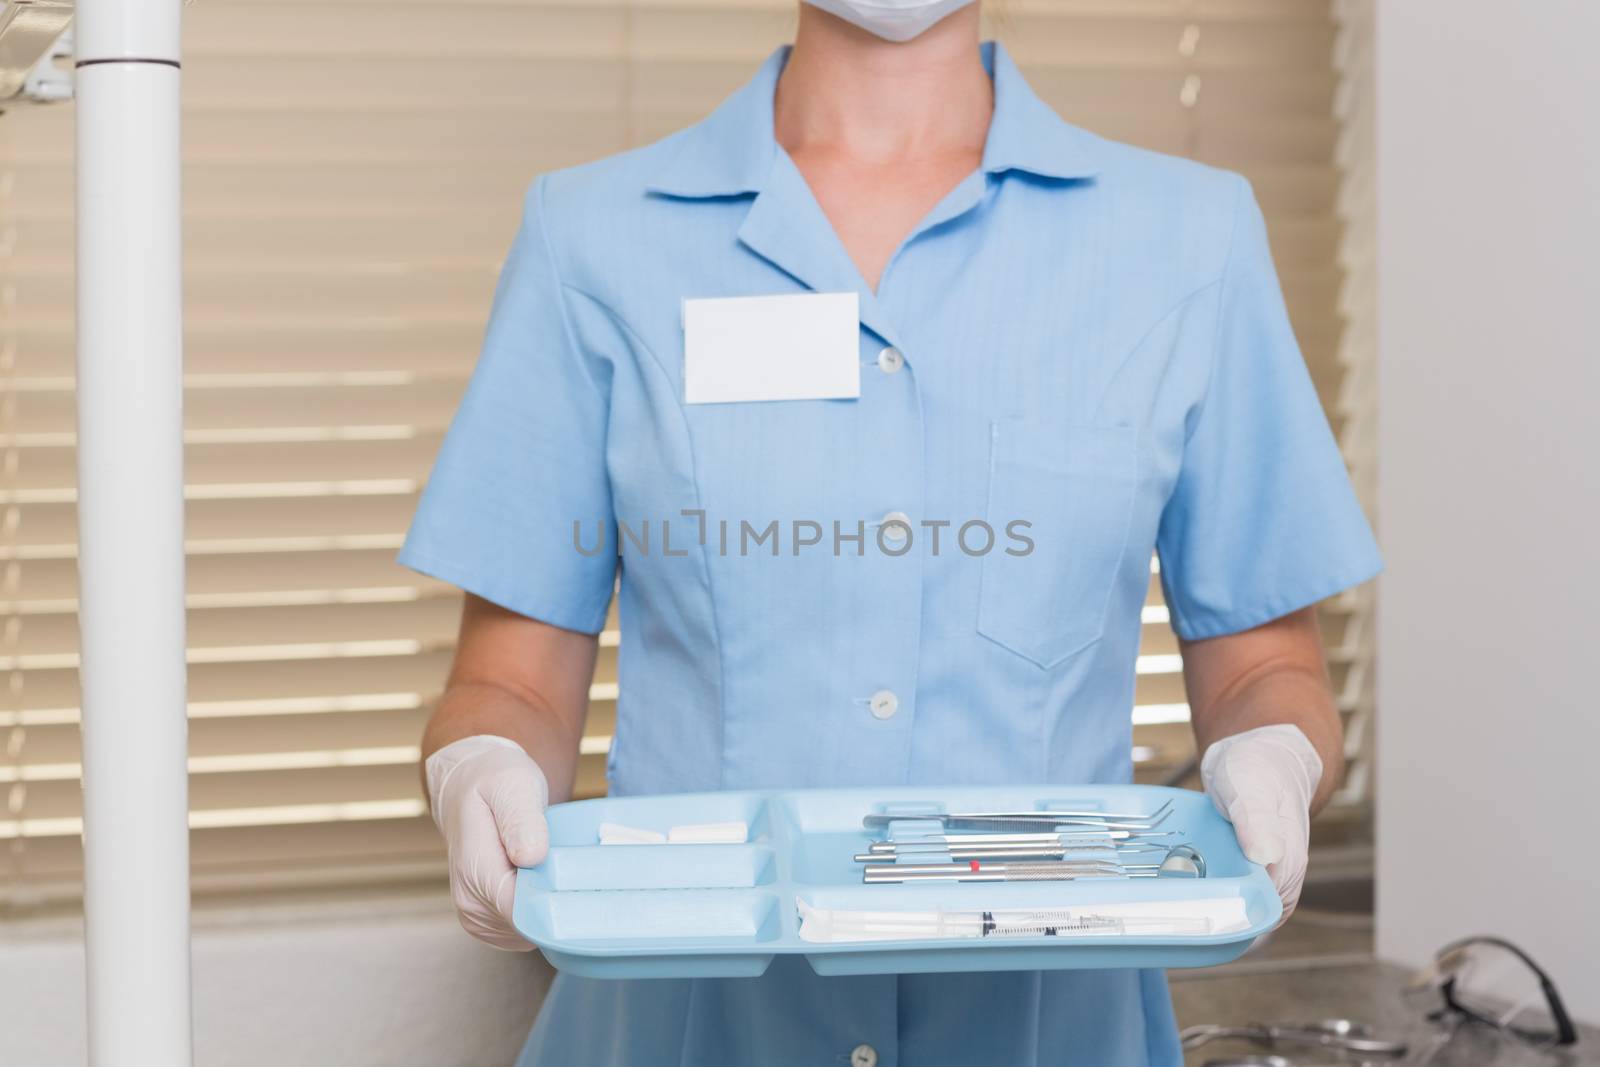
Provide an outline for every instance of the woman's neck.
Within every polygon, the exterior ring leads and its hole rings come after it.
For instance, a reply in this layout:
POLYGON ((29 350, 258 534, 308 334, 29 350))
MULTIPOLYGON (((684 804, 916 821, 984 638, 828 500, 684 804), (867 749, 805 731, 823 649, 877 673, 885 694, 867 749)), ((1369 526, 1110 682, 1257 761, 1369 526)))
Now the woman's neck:
POLYGON ((978 50, 978 5, 962 8, 910 42, 893 44, 803 2, 795 43, 777 87, 774 118, 776 140, 792 154, 803 152, 842 156, 877 165, 981 152, 993 108, 992 84, 978 50))

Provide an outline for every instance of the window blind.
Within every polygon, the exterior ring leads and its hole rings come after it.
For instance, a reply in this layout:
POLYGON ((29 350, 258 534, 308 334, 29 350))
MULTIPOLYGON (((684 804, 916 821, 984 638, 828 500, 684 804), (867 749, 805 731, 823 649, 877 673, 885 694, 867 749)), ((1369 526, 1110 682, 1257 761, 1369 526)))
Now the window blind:
MULTIPOLYGON (((420 488, 475 359, 499 261, 516 229, 521 192, 534 174, 650 141, 705 115, 794 29, 789 0, 315 0, 199 0, 186 9, 186 468, 193 856, 198 889, 440 877, 442 851, 423 808, 416 768, 420 731, 449 666, 460 595, 392 563, 420 488)), ((1262 199, 1297 332, 1335 427, 1341 429, 1340 295, 1335 36, 1328 0, 1003 0, 991 22, 1040 92, 1068 119, 1109 136, 1245 172, 1262 199)), ((1 901, 16 909, 71 895, 80 871, 74 555, 71 114, 67 104, 0 116, 0 610, 1 901)), ((1153 574, 1134 713, 1142 774, 1157 775, 1191 755, 1178 653, 1153 574)), ((617 638, 614 624, 603 634, 577 791, 604 791, 603 762, 615 719, 617 638)), ((1324 615, 1336 688, 1345 693, 1358 654, 1346 638, 1353 600, 1341 597, 1324 615)))
MULTIPOLYGON (((1335 160, 1342 178, 1335 207, 1341 233, 1337 256, 1342 280, 1335 309, 1342 326, 1334 358, 1339 391, 1335 400, 1340 444, 1359 500, 1371 518, 1375 510, 1377 467, 1377 211, 1375 181, 1374 74, 1374 0, 1335 0, 1334 13, 1338 29, 1334 59, 1339 78, 1334 107, 1340 128, 1335 160)), ((1346 781, 1333 798, 1333 807, 1365 815, 1371 810, 1375 702, 1375 588, 1370 583, 1341 597, 1344 618, 1339 652, 1346 661, 1342 705, 1346 718, 1346 781)))

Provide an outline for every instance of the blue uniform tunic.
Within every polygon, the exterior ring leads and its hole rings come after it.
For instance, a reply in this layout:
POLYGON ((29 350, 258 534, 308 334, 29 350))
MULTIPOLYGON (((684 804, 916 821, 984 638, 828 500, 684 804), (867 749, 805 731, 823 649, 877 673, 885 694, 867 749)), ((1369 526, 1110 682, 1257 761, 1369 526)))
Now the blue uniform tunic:
MULTIPOLYGON (((1128 781, 1136 657, 1153 550, 1177 633, 1195 639, 1244 631, 1373 576, 1379 558, 1290 329, 1256 200, 1240 176, 1106 141, 1063 122, 1034 94, 999 45, 983 46, 996 101, 981 166, 948 194, 898 247, 875 293, 865 284, 773 130, 772 103, 786 48, 705 121, 655 144, 536 180, 502 277, 480 361, 424 494, 401 561, 527 616, 580 632, 601 630, 620 564, 620 696, 608 770, 613 793, 904 784, 1128 781), (810 292, 859 293, 860 398, 685 405, 683 299, 810 292)), ((559 976, 522 1059, 540 1065, 795 1064, 1177 1064, 1181 1061, 1164 977, 1141 971, 816 977, 801 959, 778 959, 762 979, 605 981, 559 976)))

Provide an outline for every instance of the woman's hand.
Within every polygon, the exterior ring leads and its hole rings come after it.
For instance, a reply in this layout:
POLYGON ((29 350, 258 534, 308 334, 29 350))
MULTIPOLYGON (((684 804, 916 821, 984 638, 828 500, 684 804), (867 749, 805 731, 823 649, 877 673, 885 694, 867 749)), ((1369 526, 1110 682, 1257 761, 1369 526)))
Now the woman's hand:
POLYGON ((533 947, 512 928, 511 917, 517 867, 542 863, 548 847, 547 803, 568 799, 572 790, 598 644, 596 636, 556 628, 470 594, 465 597, 460 634, 449 681, 423 735, 424 778, 435 820, 447 842, 452 897, 463 926, 471 935, 499 948, 524 951, 533 947))
POLYGON ((1201 764, 1201 779, 1216 808, 1233 823, 1241 848, 1248 859, 1266 866, 1283 902, 1283 920, 1287 919, 1297 904, 1307 867, 1311 806, 1324 770, 1321 758, 1300 727, 1277 723, 1216 740, 1207 750, 1201 764))
POLYGON ((515 930, 511 918, 517 867, 533 867, 544 859, 548 849, 548 830, 545 814, 549 793, 545 775, 519 744, 504 737, 480 734, 459 739, 434 752, 425 762, 425 774, 433 816, 446 841, 452 898, 462 926, 475 937, 498 948, 522 952, 534 947, 515 930))

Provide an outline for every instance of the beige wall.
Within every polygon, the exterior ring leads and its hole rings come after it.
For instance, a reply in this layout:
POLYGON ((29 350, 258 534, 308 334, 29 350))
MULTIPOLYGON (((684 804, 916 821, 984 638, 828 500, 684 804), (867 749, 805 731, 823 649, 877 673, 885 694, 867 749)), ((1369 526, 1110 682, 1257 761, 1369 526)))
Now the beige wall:
POLYGON ((1449 938, 1492 930, 1521 944, 1549 969, 1579 1015, 1600 1022, 1600 853, 1594 848, 1600 741, 1597 528, 1600 520, 1600 229, 1600 5, 1591 0, 1413 0, 1378 4, 1380 535, 1389 565, 1379 595, 1378 947, 1386 957, 1418 963, 1449 938))
MULTIPOLYGON (((515 1059, 552 973, 536 953, 510 954, 475 943, 461 931, 442 894, 426 896, 248 908, 204 908, 196 911, 194 940, 195 1062, 204 1067, 323 1067, 504 1067, 515 1059)), ((36 921, 6 924, 0 954, 0 1062, 7 1067, 68 1067, 85 1062, 81 925, 36 921)))

